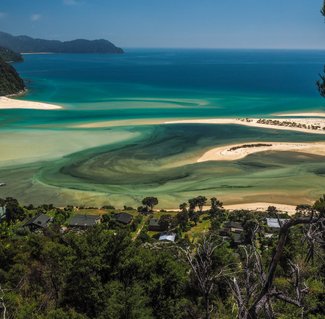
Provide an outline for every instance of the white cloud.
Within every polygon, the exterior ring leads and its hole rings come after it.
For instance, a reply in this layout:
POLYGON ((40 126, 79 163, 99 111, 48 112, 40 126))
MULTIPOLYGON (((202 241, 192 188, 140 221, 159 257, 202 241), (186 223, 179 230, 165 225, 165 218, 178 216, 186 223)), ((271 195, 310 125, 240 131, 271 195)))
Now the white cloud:
POLYGON ((63 0, 63 3, 66 5, 72 5, 70 6, 74 5, 77 5, 78 3, 78 1, 76 0, 63 0))
POLYGON ((32 14, 30 18, 32 20, 30 21, 36 22, 34 21, 38 21, 43 17, 39 14, 32 14))

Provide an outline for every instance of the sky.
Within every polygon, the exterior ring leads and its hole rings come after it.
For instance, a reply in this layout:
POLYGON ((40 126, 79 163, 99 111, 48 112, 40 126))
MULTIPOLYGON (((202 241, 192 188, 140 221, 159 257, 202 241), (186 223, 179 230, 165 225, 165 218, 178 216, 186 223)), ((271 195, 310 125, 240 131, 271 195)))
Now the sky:
POLYGON ((104 38, 123 48, 143 47, 158 48, 162 47, 171 48, 238 48, 325 49, 325 19, 321 16, 320 11, 323 0, 0 0, 0 30, 16 35, 27 35, 40 38, 64 40, 71 40, 77 38, 95 39, 104 38))

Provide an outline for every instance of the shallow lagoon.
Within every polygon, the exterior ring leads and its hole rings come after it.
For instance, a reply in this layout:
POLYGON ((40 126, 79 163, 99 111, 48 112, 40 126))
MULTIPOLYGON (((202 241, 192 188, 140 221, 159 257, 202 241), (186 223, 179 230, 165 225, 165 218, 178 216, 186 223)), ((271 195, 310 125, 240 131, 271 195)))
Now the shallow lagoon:
POLYGON ((7 186, 0 189, 0 197, 13 196, 25 203, 51 202, 58 205, 75 204, 100 205, 106 204, 123 205, 137 205, 144 196, 153 195, 158 196, 163 207, 177 207, 179 203, 197 195, 216 196, 229 203, 269 201, 293 204, 311 201, 325 192, 325 162, 323 157, 284 152, 267 152, 254 154, 235 162, 221 162, 195 163, 206 150, 220 145, 254 141, 325 141, 325 136, 245 127, 234 125, 147 125, 86 129, 75 128, 80 124, 119 120, 138 122, 145 120, 204 117, 270 116, 275 112, 308 111, 324 111, 325 103, 315 88, 315 82, 325 60, 325 51, 294 51, 132 50, 123 56, 87 55, 28 55, 25 62, 16 66, 28 83, 30 91, 26 99, 61 104, 65 109, 56 111, 18 110, 0 110, 0 144, 3 154, 0 163, 0 180, 7 182, 7 186))

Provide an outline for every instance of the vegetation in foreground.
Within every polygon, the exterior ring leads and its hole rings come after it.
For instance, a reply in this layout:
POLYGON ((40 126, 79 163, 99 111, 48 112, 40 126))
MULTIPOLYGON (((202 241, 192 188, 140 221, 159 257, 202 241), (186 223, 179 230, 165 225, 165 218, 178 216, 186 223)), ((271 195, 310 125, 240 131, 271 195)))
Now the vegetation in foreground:
POLYGON ((298 205, 295 215, 290 217, 270 206, 266 212, 236 211, 226 211, 218 199, 213 198, 209 201, 202 195, 180 205, 179 212, 152 211, 159 200, 151 196, 143 200, 143 205, 136 210, 129 206, 119 211, 111 206, 99 208, 72 207, 58 208, 49 205, 21 207, 14 198, 0 200, 1 213, 0 236, 0 318, 36 319, 143 318, 212 318, 302 318, 317 319, 324 318, 325 308, 325 271, 324 256, 325 196, 311 205, 298 205), (71 224, 71 220, 78 216, 93 216, 100 214, 100 222, 91 226, 71 224), (49 216, 46 227, 29 227, 33 216, 49 216), (165 234, 176 234, 175 241, 157 240, 161 232, 165 234), (264 221, 268 218, 276 225, 271 226, 264 221), (148 230, 152 226, 160 230, 148 230), (151 223, 154 218, 158 223, 151 223))

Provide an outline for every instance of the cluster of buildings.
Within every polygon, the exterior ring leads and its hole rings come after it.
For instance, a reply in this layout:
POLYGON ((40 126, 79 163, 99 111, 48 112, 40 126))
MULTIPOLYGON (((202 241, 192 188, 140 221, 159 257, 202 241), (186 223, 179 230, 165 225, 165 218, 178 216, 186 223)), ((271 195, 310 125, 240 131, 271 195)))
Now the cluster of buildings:
MULTIPOLYGON (((80 214, 72 216, 67 225, 65 229, 78 229, 80 230, 89 228, 97 225, 101 223, 101 215, 82 215, 80 214)), ((26 227, 31 231, 35 231, 45 229, 53 222, 53 218, 50 217, 45 214, 41 213, 28 220, 23 226, 26 227)), ((124 212, 112 215, 115 221, 123 225, 130 225, 133 220, 133 215, 124 212)), ((159 219, 153 218, 149 221, 148 230, 153 231, 162 231, 159 221, 159 219)), ((174 242, 176 238, 176 234, 164 232, 160 234, 159 240, 168 241, 174 242)), ((0 217, 1 215, 1 209, 0 211, 0 217)))
MULTIPOLYGON (((220 231, 219 233, 224 239, 229 240, 233 243, 232 244, 236 246, 244 243, 244 239, 243 237, 244 233, 244 229, 241 222, 235 221, 230 221, 225 223, 223 227, 220 231)), ((268 231, 265 235, 267 238, 271 238, 274 234, 278 232, 283 224, 287 221, 287 219, 267 218, 266 219, 266 224, 268 231)))

